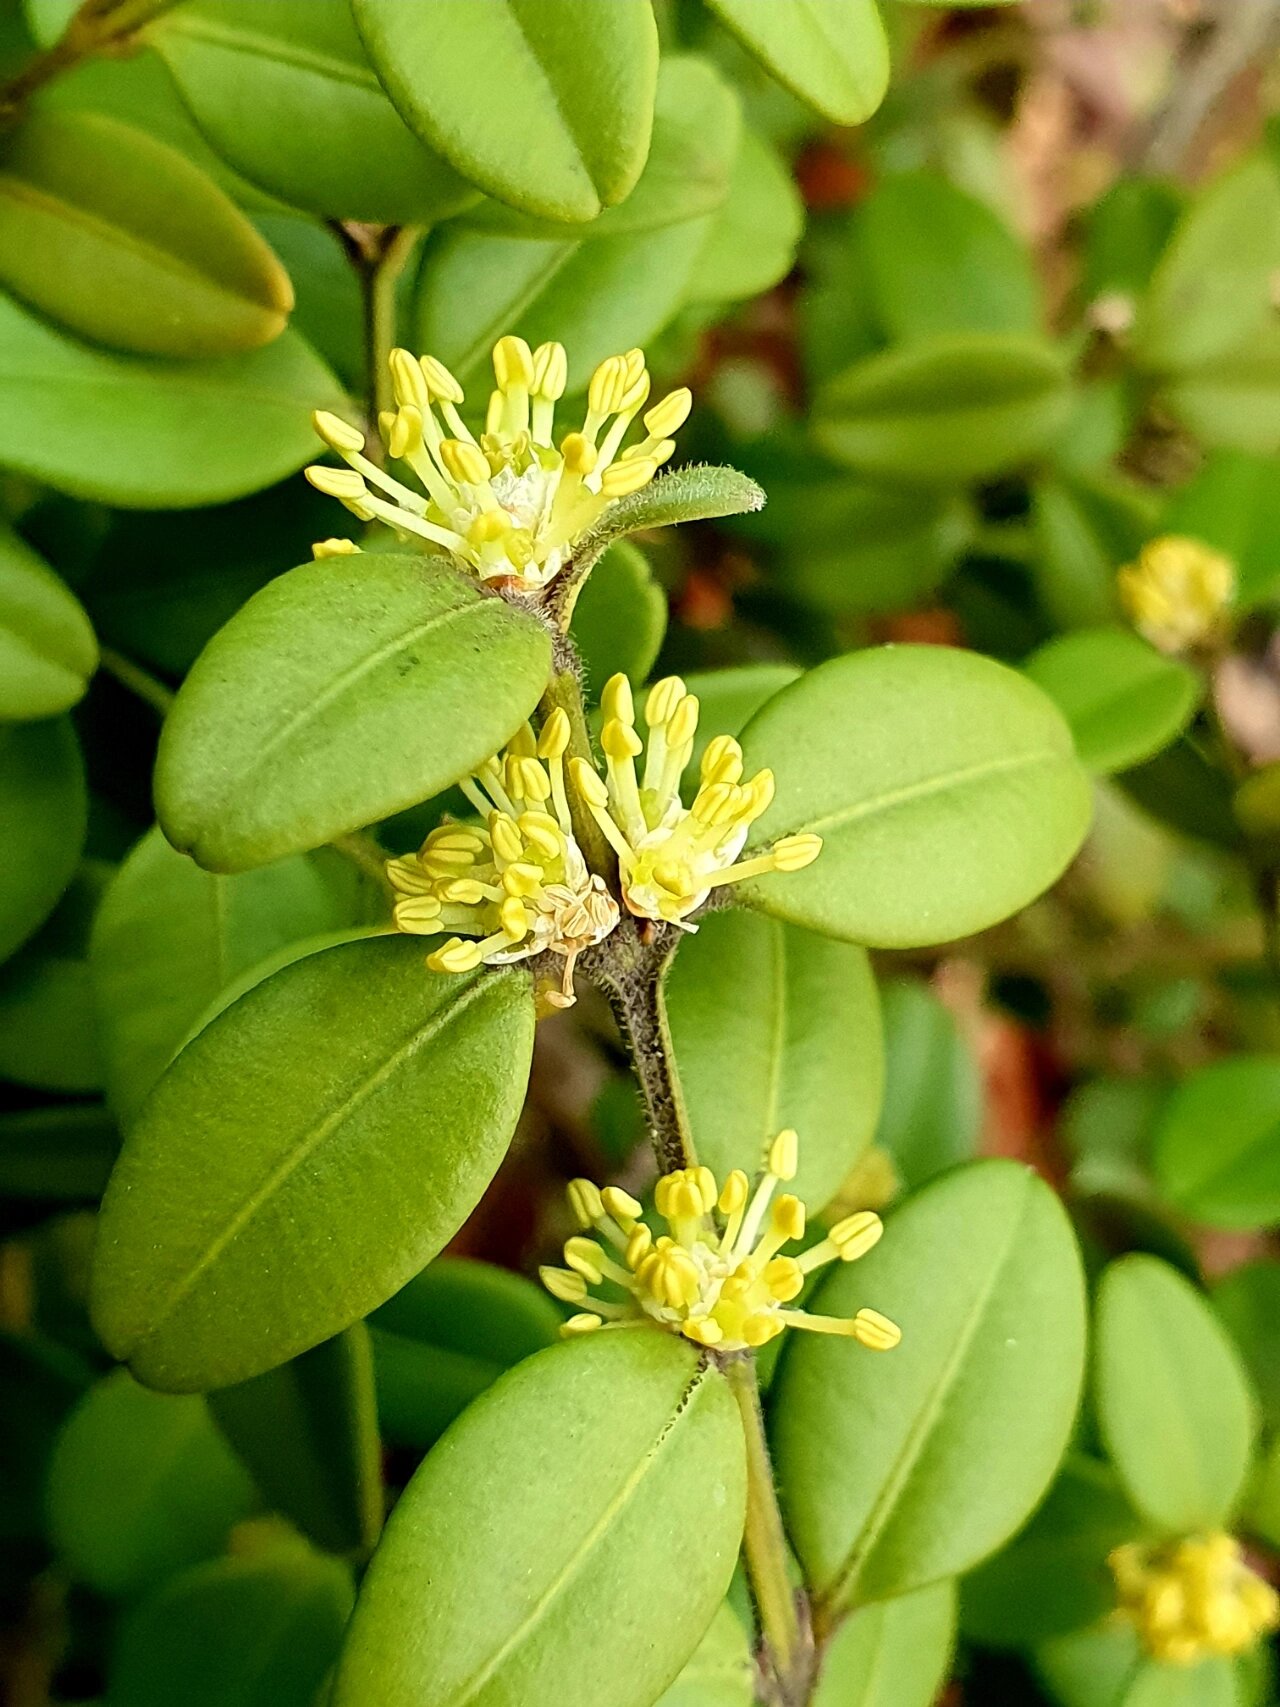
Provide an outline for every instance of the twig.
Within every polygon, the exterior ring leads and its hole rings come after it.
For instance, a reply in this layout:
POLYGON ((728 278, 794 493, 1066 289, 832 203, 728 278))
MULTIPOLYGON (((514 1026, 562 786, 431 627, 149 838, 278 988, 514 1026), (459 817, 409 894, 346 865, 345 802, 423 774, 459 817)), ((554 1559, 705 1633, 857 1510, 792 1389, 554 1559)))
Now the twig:
POLYGON ((175 693, 143 668, 112 648, 102 647, 99 655, 100 667, 155 710, 163 720, 173 705, 175 693))

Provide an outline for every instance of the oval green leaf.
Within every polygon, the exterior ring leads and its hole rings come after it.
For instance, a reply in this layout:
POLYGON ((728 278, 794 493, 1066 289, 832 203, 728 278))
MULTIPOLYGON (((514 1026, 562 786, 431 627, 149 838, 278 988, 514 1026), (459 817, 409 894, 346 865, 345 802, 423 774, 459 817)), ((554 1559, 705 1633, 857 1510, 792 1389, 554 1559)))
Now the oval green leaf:
POLYGON ((1254 1382, 1267 1420, 1273 1427, 1280 1424, 1280 1262, 1268 1259, 1246 1263, 1228 1273, 1212 1290, 1212 1306, 1236 1344, 1254 1382))
POLYGON ((817 832, 824 840, 819 858, 803 871, 754 879, 741 886, 743 899, 771 914, 831 935, 875 946, 902 947, 949 940, 987 927, 1023 907, 1056 880, 1081 844, 1092 810, 1089 783, 1075 756, 1069 729, 1052 703, 1024 678, 983 656, 946 648, 913 645, 873 649, 837 658, 808 673, 768 702, 742 732, 748 771, 771 766, 778 786, 774 804, 752 828, 749 846, 763 846, 788 833, 817 832))
POLYGON ((737 1408, 721 1374, 673 1336, 645 1330, 570 1343, 542 1353, 503 1378, 460 1419, 422 1465, 398 1504, 360 1595, 335 1686, 333 1707, 500 1707, 650 1707, 691 1656, 725 1596, 745 1519, 745 1449, 737 1408))
POLYGON ((988 478, 1033 460, 1049 444, 1067 416, 1071 399, 1061 353, 1043 341, 1015 334, 960 333, 919 338, 908 345, 868 357, 827 382, 818 395, 813 430, 818 446, 837 461, 863 473, 935 485, 988 478))
POLYGON ((711 913, 681 945, 664 981, 662 997, 678 1085, 699 1160, 722 1177, 735 1167, 754 1177, 764 1166, 769 1145, 780 1129, 792 1126, 800 1136, 800 1165, 793 1189, 815 1213, 830 1201, 871 1140, 879 1111, 883 1081, 883 1053, 878 997, 865 951, 745 911, 711 913))
POLYGON ((1057 704, 1071 729, 1082 765, 1095 774, 1108 774, 1138 764, 1171 743, 1189 724, 1204 689, 1199 674, 1187 665, 1161 654, 1137 635, 1122 628, 1096 628, 1057 637, 1036 651, 1023 665, 1024 672, 1057 704))
POLYGON ((695 265, 686 300, 696 303, 720 303, 748 299, 770 289, 791 271, 804 225, 804 205, 788 168, 774 147, 752 129, 743 130, 725 201, 713 221, 695 265))
POLYGON ((983 1125, 984 1085, 973 1047, 961 1031, 953 1015, 925 983, 898 977, 883 984, 880 991, 884 1033, 884 1098, 875 1140, 892 1158, 894 1169, 909 1189, 916 1187, 951 1165, 973 1158, 983 1125))
POLYGON ((646 680, 665 637, 668 615, 666 592, 656 581, 643 552, 621 539, 607 549, 591 571, 574 604, 570 632, 582 662, 586 687, 595 698, 611 675, 621 671, 638 683, 646 680))
POLYGON ((772 0, 708 0, 709 7, 757 60, 792 93, 838 125, 859 124, 874 112, 884 98, 889 78, 889 44, 874 0, 796 0, 783 10, 772 0))
POLYGON ((654 1707, 753 1707, 755 1669, 745 1629, 727 1601, 717 1613, 702 1641, 672 1686, 659 1699, 654 1707))
POLYGON ((1097 1296, 1095 1336, 1095 1395, 1099 1426, 1112 1461, 1134 1504, 1149 1520, 1172 1533, 1222 1528, 1239 1498, 1249 1464, 1256 1425, 1255 1402, 1240 1358, 1201 1295, 1183 1276, 1155 1257, 1134 1253, 1112 1264, 1104 1274, 1097 1296))
POLYGON ((6 150, 0 175, 0 282, 36 309, 83 337, 127 352, 185 358, 225 355, 267 344, 283 331, 294 303, 289 276, 261 236, 215 183, 177 151, 138 130, 99 114, 50 111, 29 115, 6 150))
POLYGON ((156 1394, 138 1385, 126 1371, 116 1371, 93 1387, 67 1421, 57 1443, 50 1470, 48 1505, 53 1540, 77 1576, 104 1594, 132 1595, 221 1550, 230 1529, 252 1511, 257 1499, 250 1477, 216 1430, 202 1398, 156 1394))
POLYGON ((1163 1112, 1155 1138, 1155 1172, 1160 1189, 1169 1200, 1192 1217, 1215 1226, 1250 1229, 1280 1222, 1280 1056, 1238 1057, 1197 1070, 1185 1078, 1163 1112))
POLYGON ((162 56, 194 118, 214 148, 239 171, 289 204, 328 218, 387 223, 432 223, 455 215, 475 200, 475 190, 409 131, 384 92, 361 44, 345 0, 215 0, 188 0, 152 27, 147 38, 162 56))
POLYGON ((954 1583, 945 1581, 876 1605, 862 1607, 840 1626, 826 1653, 818 1685, 813 1697, 813 1707, 930 1707, 938 1696, 949 1670, 955 1634, 956 1598, 954 1583))
POLYGON ((188 507, 217 503, 261 489, 294 472, 317 448, 309 414, 316 408, 346 408, 336 379, 303 341, 288 330, 262 350, 206 360, 176 363, 115 355, 66 338, 11 299, 0 297, 0 463, 80 497, 127 507, 188 507), (102 432, 102 419, 110 418, 111 432, 102 432))
POLYGON ((639 179, 649 149, 658 65, 658 36, 649 0, 610 0, 609 6, 581 6, 577 0, 491 0, 480 8, 466 0, 435 0, 428 6, 404 6, 397 0, 352 0, 356 20, 383 83, 410 127, 462 174, 494 197, 536 215, 563 221, 588 221, 627 195, 639 179))
POLYGON ((345 944, 302 959, 251 990, 196 1037, 155 1087, 127 1141, 103 1204, 91 1302, 103 1342, 153 1387, 182 1391, 233 1384, 269 1369, 340 1331, 387 1299, 443 1247, 469 1213, 498 1165, 515 1125, 526 1087, 534 1020, 529 977, 518 969, 456 977, 427 973, 415 943, 391 937, 345 944))
POLYGON ((312 848, 428 798, 463 776, 499 749, 534 708, 547 682, 550 634, 537 618, 481 591, 472 579, 421 556, 366 554, 311 562, 270 583, 248 602, 206 648, 182 687, 162 734, 155 784, 158 817, 172 843, 212 870, 237 871, 312 848))
POLYGON ((927 1186, 890 1217, 881 1243, 862 1262, 842 1267, 819 1287, 811 1308, 846 1318, 870 1304, 901 1325, 902 1343, 880 1356, 844 1338, 796 1333, 785 1351, 774 1389, 774 1439, 783 1501, 796 1551, 822 1600, 837 1609, 889 1598, 972 1567, 1014 1532, 1039 1502, 1058 1464, 1075 1416, 1084 1366, 1085 1298, 1079 1255, 1062 1205, 1040 1178, 1011 1162, 986 1160, 953 1171, 927 1186))
POLYGON ((80 699, 97 665, 97 645, 87 614, 60 578, 15 535, 0 529, 0 719, 20 721, 50 717, 68 709, 80 699))
POLYGON ((782 689, 798 679, 801 673, 797 666, 780 662, 761 662, 717 670, 691 673, 686 679, 687 691, 698 698, 701 710, 692 753, 684 778, 684 787, 696 793, 698 768, 707 744, 718 734, 738 736, 757 711, 782 689))
POLYGON ((79 862, 87 826, 88 803, 82 756, 72 723, 64 718, 0 727, 0 820, 6 827, 6 852, 0 875, 0 962, 9 957, 45 921, 67 887, 79 862))

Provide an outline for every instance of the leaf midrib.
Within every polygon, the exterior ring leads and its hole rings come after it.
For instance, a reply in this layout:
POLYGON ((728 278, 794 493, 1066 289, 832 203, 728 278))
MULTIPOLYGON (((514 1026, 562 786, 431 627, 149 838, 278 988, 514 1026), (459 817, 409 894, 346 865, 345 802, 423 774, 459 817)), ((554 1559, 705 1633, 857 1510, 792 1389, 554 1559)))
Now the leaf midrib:
POLYGON ((313 49, 306 49, 284 38, 269 37, 245 28, 194 16, 187 11, 174 15, 155 36, 155 43, 162 53, 166 36, 184 36, 196 42, 269 60, 281 65, 354 87, 372 95, 382 95, 381 86, 372 67, 330 57, 313 49))
MULTIPOLYGON (((1055 749, 1045 748, 984 761, 908 784, 898 789, 886 791, 824 816, 801 822, 785 833, 812 832, 821 834, 840 829, 869 817, 994 776, 1035 768, 1046 763, 1061 764, 1064 755, 1055 749)), ((775 838, 783 832, 774 831, 775 838)))

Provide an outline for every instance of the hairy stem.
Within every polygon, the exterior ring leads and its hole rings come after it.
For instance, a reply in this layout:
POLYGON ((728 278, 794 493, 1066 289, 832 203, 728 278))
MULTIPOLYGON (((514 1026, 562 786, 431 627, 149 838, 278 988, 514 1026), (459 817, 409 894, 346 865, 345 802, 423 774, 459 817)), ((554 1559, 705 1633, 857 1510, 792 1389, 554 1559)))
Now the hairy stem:
POLYGON ((69 20, 60 38, 51 47, 36 56, 0 89, 0 126, 17 121, 32 95, 88 57, 105 52, 125 52, 131 39, 141 28, 178 4, 180 0, 85 0, 69 20))

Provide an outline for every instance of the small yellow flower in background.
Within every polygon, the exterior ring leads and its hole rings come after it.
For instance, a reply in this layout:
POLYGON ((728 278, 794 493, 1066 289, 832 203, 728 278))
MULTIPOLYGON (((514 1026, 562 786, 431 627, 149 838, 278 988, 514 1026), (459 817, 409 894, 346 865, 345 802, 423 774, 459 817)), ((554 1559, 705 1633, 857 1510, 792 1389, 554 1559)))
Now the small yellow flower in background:
POLYGON ((501 966, 547 951, 565 958, 561 987, 542 992, 547 1005, 564 1008, 573 1004, 573 966, 582 950, 602 940, 619 922, 620 912, 600 877, 590 874, 573 835, 564 781, 564 755, 569 739, 568 718, 558 709, 552 712, 538 738, 526 723, 504 750, 459 785, 480 816, 480 824, 448 823, 432 831, 416 854, 387 861, 387 874, 398 895, 393 921, 402 932, 425 935, 458 930, 481 940, 464 941, 456 935, 428 956, 428 966, 437 971, 464 972, 484 963, 501 966))
POLYGON ((884 1228, 878 1215, 866 1210, 841 1219, 824 1239, 797 1257, 781 1254, 783 1246, 804 1236, 806 1211, 798 1197, 775 1189, 796 1174, 798 1145, 795 1131, 785 1130, 773 1141, 766 1169, 753 1194, 745 1172, 733 1170, 720 1188, 708 1167, 681 1169, 663 1176, 656 1187, 656 1206, 670 1231, 655 1238, 640 1218, 643 1206, 617 1186, 601 1190, 583 1178, 571 1182, 568 1199, 582 1232, 565 1243, 565 1268, 542 1267, 542 1282, 557 1299, 583 1307, 563 1327, 567 1336, 649 1320, 700 1345, 728 1353, 763 1346, 789 1326, 852 1337, 869 1350, 888 1350, 900 1343, 900 1329, 876 1311, 864 1307, 850 1320, 785 1307, 798 1298, 808 1273, 834 1260, 853 1261, 876 1245, 884 1228), (615 1296, 596 1296, 588 1288, 607 1286, 615 1296))
POLYGON ((676 389, 643 414, 644 436, 625 447, 626 436, 649 397, 651 381, 640 349, 602 361, 591 378, 584 422, 554 445, 554 412, 568 381, 564 346, 548 342, 532 351, 522 338, 506 335, 492 349, 496 388, 491 395, 484 429, 478 440, 459 413, 464 391, 446 367, 430 355, 416 358, 404 348, 391 351, 390 365, 397 407, 381 416, 378 427, 391 457, 409 466, 423 490, 414 491, 365 456, 361 431, 324 410, 313 416, 316 431, 349 467, 311 466, 305 472, 314 487, 337 498, 362 521, 383 520, 401 535, 422 539, 483 579, 514 578, 525 591, 541 590, 554 578, 611 501, 643 488, 675 449, 672 435, 688 417, 692 396, 686 388, 676 389))
POLYGON ((1178 536, 1163 536, 1145 544, 1136 562, 1119 570, 1117 579, 1121 603, 1139 631, 1157 648, 1171 654, 1192 650, 1213 638, 1221 629, 1224 615, 1235 593, 1236 571, 1232 560, 1197 540, 1178 536))
POLYGON ((1159 1661, 1190 1666, 1211 1655, 1235 1655, 1249 1648, 1280 1623, 1280 1596, 1245 1563, 1239 1543, 1231 1535, 1220 1532, 1159 1543, 1130 1543, 1116 1549, 1109 1557, 1120 1605, 1118 1614, 1134 1624, 1145 1648, 1159 1661))
POLYGON ((679 924, 707 899, 713 888, 772 871, 798 870, 815 860, 823 844, 817 835, 787 836, 763 853, 737 864, 750 824, 768 808, 774 793, 773 772, 764 769, 744 785, 742 748, 731 736, 717 736, 707 747, 700 766, 701 785, 690 807, 683 805, 679 781, 692 755, 700 705, 677 676, 655 683, 646 699, 647 746, 636 733, 632 689, 625 675, 618 674, 606 684, 602 698, 604 721, 600 739, 606 762, 607 782, 583 759, 569 761, 573 784, 618 856, 623 900, 632 915, 679 924), (634 760, 644 753, 643 773, 638 778, 634 760))

